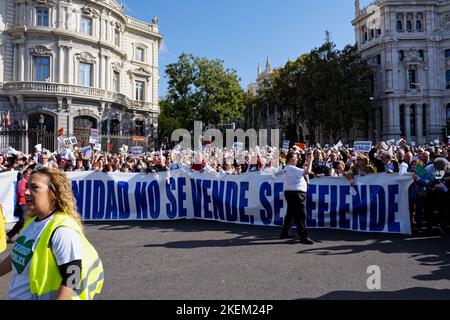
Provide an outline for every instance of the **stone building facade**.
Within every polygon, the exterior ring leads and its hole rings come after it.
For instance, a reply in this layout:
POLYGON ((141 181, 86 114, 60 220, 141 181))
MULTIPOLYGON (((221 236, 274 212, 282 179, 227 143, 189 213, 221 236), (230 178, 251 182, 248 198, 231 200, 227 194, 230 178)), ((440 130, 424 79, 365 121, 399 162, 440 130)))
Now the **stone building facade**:
POLYGON ((374 72, 372 84, 373 98, 373 121, 368 135, 374 139, 388 139, 404 137, 419 144, 424 144, 441 138, 443 128, 450 125, 450 1, 442 0, 420 0, 416 1, 400 0, 378 0, 367 7, 361 9, 360 0, 355 0, 355 19, 351 22, 355 28, 356 38, 362 57, 366 59, 374 72))
POLYGON ((154 18, 151 24, 139 21, 125 14, 123 6, 113 0, 1 0, 0 5, 0 110, 10 113, 11 121, 25 129, 31 129, 37 125, 39 117, 44 115, 46 132, 58 133, 58 129, 63 128, 65 133, 83 137, 92 128, 97 128, 104 134, 144 136, 152 140, 156 131, 159 112, 158 93, 159 74, 158 57, 162 37, 158 30, 158 19, 154 18))

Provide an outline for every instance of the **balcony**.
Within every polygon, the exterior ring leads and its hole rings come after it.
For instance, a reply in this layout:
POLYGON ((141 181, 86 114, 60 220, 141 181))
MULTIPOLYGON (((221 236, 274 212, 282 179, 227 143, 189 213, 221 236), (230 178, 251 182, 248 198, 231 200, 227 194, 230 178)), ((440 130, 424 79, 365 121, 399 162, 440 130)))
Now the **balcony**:
POLYGON ((128 105, 130 109, 132 109, 138 111, 156 112, 159 111, 155 109, 150 102, 147 102, 135 100, 130 100, 128 105))
POLYGON ((130 101, 127 96, 119 93, 108 91, 103 89, 67 84, 44 82, 8 82, 6 83, 0 83, 0 94, 10 95, 49 96, 59 95, 65 97, 96 100, 96 101, 109 102, 129 107, 130 105, 130 101))

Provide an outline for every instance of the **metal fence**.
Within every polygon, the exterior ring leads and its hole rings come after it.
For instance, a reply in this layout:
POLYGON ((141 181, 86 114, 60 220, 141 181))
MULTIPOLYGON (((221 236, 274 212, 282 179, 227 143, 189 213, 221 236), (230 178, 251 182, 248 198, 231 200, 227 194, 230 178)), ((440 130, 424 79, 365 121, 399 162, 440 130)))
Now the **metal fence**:
MULTIPOLYGON (((2 130, 0 133, 0 150, 10 147, 27 154, 34 152, 34 145, 41 144, 46 150, 54 151, 59 147, 65 146, 59 142, 58 143, 57 135, 51 132, 44 132, 37 130, 2 130)), ((108 151, 114 153, 119 152, 119 150, 124 144, 130 148, 136 146, 141 146, 145 152, 152 146, 147 137, 139 137, 128 135, 100 135, 100 141, 103 151, 108 151)), ((84 147, 90 145, 89 140, 90 137, 89 133, 76 132, 74 133, 65 134, 65 137, 77 137, 77 143, 76 147, 84 147)))

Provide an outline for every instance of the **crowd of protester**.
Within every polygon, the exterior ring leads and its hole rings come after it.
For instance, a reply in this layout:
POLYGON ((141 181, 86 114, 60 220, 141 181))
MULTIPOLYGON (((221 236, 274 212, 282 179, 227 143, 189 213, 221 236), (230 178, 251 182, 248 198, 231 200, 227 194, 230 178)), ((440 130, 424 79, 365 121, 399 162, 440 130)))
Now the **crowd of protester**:
POLYGON ((204 146, 200 152, 178 147, 173 148, 166 137, 158 151, 145 152, 138 154, 130 152, 111 153, 99 151, 83 153, 81 148, 62 148, 52 152, 44 149, 34 153, 26 155, 11 148, 4 150, 0 157, 0 173, 13 170, 18 172, 18 206, 23 206, 22 200, 27 177, 33 169, 41 167, 53 167, 65 172, 76 171, 100 171, 106 173, 139 173, 152 174, 179 169, 201 172, 208 174, 224 175, 231 174, 235 175, 259 173, 275 175, 281 172, 286 163, 285 159, 288 151, 296 151, 299 155, 298 167, 303 167, 307 154, 312 153, 314 159, 310 179, 319 178, 323 176, 347 178, 351 185, 355 186, 355 177, 378 173, 399 174, 410 173, 414 181, 409 191, 411 217, 414 228, 417 232, 439 226, 445 233, 449 229, 449 218, 448 205, 450 201, 450 149, 443 145, 411 147, 404 140, 397 146, 388 145, 384 142, 378 142, 369 153, 357 152, 351 148, 340 146, 325 147, 314 146, 302 149, 297 146, 282 151, 276 148, 258 147, 248 150, 222 149, 204 146))

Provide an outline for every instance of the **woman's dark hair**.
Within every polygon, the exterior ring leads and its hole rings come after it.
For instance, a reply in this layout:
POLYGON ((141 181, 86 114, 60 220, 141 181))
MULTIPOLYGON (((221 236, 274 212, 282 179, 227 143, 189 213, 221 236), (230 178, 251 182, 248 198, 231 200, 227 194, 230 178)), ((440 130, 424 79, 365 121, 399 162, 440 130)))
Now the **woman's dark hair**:
POLYGON ((297 155, 297 153, 293 152, 288 152, 287 156, 286 157, 286 161, 287 163, 297 155))

